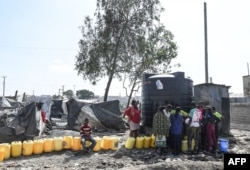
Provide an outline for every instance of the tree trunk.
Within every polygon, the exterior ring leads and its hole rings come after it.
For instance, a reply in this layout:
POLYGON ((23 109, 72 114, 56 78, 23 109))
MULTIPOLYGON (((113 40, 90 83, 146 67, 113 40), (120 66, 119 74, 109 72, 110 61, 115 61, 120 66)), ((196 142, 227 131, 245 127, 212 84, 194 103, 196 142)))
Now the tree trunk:
POLYGON ((130 92, 127 104, 127 108, 129 106, 132 95, 133 94, 136 83, 136 79, 133 84, 132 88, 130 92))
POLYGON ((112 73, 109 77, 109 79, 107 85, 105 89, 105 92, 103 101, 107 101, 108 94, 110 87, 113 77, 113 75, 112 73))

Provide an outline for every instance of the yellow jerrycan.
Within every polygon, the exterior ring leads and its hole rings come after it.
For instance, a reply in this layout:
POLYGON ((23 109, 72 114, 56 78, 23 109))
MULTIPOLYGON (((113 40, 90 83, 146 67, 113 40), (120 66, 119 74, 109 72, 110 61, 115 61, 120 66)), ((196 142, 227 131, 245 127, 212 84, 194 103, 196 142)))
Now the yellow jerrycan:
POLYGON ((150 143, 150 147, 154 148, 155 146, 155 137, 156 139, 155 135, 152 134, 151 137, 150 143))
POLYGON ((28 156, 32 155, 33 151, 33 140, 25 140, 24 142, 23 140, 22 151, 22 155, 27 156, 28 156))
POLYGON ((10 158, 11 150, 11 145, 8 143, 1 143, 0 145, 0 149, 3 148, 4 150, 4 158, 3 159, 5 160, 10 158))
POLYGON ((81 137, 77 136, 76 136, 74 137, 73 138, 73 143, 72 150, 77 151, 81 150, 82 148, 81 137))
POLYGON ((43 152, 43 143, 44 143, 43 139, 37 139, 33 141, 33 154, 42 154, 43 152))
POLYGON ((133 148, 135 144, 135 138, 133 137, 128 137, 125 143, 125 148, 128 149, 133 149, 133 148))
POLYGON ((137 149, 142 149, 144 145, 144 137, 137 137, 136 140, 135 145, 137 149))
POLYGON ((21 156, 22 152, 22 142, 20 141, 14 141, 12 142, 11 143, 11 156, 13 157, 17 157, 21 156))
POLYGON ((96 142, 95 148, 94 146, 93 151, 97 152, 101 150, 101 140, 103 140, 99 137, 96 137, 94 138, 96 142))
POLYGON ((47 152, 52 152, 54 148, 53 143, 53 139, 51 138, 46 138, 44 139, 43 148, 44 152, 49 153, 47 152))
POLYGON ((144 139, 143 148, 147 148, 146 149, 150 147, 151 137, 147 136, 144 136, 144 139))

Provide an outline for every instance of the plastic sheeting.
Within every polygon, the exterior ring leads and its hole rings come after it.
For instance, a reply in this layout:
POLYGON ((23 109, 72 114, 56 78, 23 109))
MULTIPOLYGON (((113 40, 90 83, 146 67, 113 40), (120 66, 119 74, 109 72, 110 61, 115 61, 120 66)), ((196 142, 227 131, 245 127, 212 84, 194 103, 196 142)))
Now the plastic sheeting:
MULTIPOLYGON (((37 125, 37 121, 39 121, 39 114, 37 120, 37 114, 36 103, 34 102, 27 105, 20 110, 19 111, 13 118, 12 121, 11 121, 0 127, 0 143, 10 143, 13 141, 21 140, 20 141, 31 139, 39 134, 39 130, 37 125)), ((1 116, 1 120, 5 119, 5 121, 8 117, 8 115, 6 114, 1 116)))
POLYGON ((79 100, 72 99, 67 102, 68 114, 68 126, 69 130, 79 130, 79 127, 83 122, 85 118, 89 118, 90 119, 90 123, 94 128, 101 129, 114 129, 116 130, 125 129, 125 122, 123 121, 119 107, 119 102, 118 100, 110 101, 99 103, 87 103, 83 101, 79 100))
POLYGON ((125 124, 122 118, 122 114, 119 107, 119 101, 117 100, 113 100, 115 101, 109 101, 100 103, 92 104, 91 107, 93 110, 96 116, 105 127, 112 129, 120 130, 121 129, 125 129, 125 124))

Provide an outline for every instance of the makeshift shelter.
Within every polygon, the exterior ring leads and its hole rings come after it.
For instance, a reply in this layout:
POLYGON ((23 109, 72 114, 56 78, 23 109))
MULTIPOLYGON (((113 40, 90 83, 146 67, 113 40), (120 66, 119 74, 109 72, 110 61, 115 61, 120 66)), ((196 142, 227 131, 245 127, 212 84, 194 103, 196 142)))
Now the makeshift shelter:
POLYGON ((24 106, 22 103, 6 97, 0 97, 0 108, 7 108, 14 109, 19 108, 24 106))
POLYGON ((71 130, 79 130, 79 128, 84 121, 85 118, 89 118, 90 122, 93 127, 93 128, 100 129, 114 129, 118 130, 121 129, 125 129, 125 123, 121 117, 121 113, 119 107, 119 102, 118 100, 110 101, 99 103, 88 103, 85 101, 78 100, 74 99, 70 99, 67 103, 68 113, 68 128, 71 130))
POLYGON ((64 111, 62 106, 63 104, 63 100, 52 100, 53 104, 51 105, 51 109, 50 118, 60 118, 64 115, 64 111))
POLYGON ((37 108, 37 102, 33 102, 29 104, 20 109, 17 114, 12 114, 4 113, 0 115, 1 122, 0 127, 0 143, 10 143, 13 141, 18 141, 16 140, 24 141, 22 140, 34 139, 32 138, 39 135, 39 134, 43 129, 41 118, 41 113, 37 108))

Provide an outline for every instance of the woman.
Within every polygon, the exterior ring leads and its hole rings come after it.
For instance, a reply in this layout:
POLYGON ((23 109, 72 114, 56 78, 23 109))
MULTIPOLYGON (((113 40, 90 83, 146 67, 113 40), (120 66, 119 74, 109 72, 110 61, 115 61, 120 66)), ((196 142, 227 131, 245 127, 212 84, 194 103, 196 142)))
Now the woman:
POLYGON ((160 149, 160 154, 162 154, 164 150, 167 146, 167 139, 169 135, 169 126, 170 122, 168 117, 165 115, 163 109, 164 111, 165 107, 161 106, 158 108, 158 112, 156 113, 155 114, 153 118, 153 133, 156 137, 157 138, 156 141, 159 138, 161 141, 162 137, 165 138, 165 144, 158 146, 157 141, 156 144, 156 151, 160 149))
POLYGON ((136 138, 138 134, 138 131, 140 127, 140 118, 141 120, 140 112, 137 106, 138 104, 139 103, 135 100, 132 100, 131 104, 132 105, 125 110, 125 114, 128 118, 130 130, 130 137, 134 137, 136 138))

